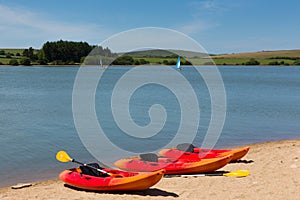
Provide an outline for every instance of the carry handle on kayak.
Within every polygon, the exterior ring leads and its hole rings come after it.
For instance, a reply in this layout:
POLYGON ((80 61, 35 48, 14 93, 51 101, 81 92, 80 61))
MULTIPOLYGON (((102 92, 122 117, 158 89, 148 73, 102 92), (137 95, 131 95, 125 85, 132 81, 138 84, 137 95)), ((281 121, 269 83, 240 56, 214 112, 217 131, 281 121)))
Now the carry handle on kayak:
MULTIPOLYGON (((65 151, 59 151, 56 155, 56 159, 61 162, 73 162, 90 168, 98 171, 102 173, 106 174, 110 176, 115 176, 117 175, 115 175, 107 172, 101 169, 97 168, 93 166, 87 165, 89 164, 82 163, 78 161, 77 161, 69 156, 65 151)), ((121 176, 122 175, 118 175, 117 176, 121 176)))

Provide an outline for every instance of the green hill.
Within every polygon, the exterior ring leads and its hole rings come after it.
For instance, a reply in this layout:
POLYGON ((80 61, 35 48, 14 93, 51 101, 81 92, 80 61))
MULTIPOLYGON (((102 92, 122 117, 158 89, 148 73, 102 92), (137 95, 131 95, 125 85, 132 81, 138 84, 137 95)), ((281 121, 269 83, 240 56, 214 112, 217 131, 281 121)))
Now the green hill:
MULTIPOLYGON (((153 57, 160 58, 177 58, 179 54, 180 55, 186 58, 197 58, 206 57, 207 55, 207 54, 199 52, 188 51, 180 50, 163 50, 157 49, 159 50, 147 50, 137 51, 125 53, 127 55, 132 57, 147 58, 155 58, 153 57)), ((123 52, 122 54, 124 54, 123 52)))

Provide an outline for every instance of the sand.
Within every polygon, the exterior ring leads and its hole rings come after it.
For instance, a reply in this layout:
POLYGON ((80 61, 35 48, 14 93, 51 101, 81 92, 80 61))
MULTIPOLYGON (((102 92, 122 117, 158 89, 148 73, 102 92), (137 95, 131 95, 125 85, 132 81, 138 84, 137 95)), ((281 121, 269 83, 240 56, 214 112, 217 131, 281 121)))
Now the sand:
POLYGON ((300 139, 295 140, 281 141, 258 144, 249 145, 251 148, 248 154, 243 158, 242 162, 231 163, 220 170, 230 170, 245 169, 250 170, 251 174, 249 176, 241 178, 220 176, 221 177, 192 177, 184 178, 182 177, 164 178, 157 184, 150 189, 145 191, 135 192, 107 193, 82 191, 67 187, 59 179, 39 182, 35 183, 31 186, 20 189, 13 189, 10 187, 0 189, 0 200, 29 199, 78 199, 106 199, 110 200, 115 199, 214 199, 229 200, 240 199, 300 199, 300 139))

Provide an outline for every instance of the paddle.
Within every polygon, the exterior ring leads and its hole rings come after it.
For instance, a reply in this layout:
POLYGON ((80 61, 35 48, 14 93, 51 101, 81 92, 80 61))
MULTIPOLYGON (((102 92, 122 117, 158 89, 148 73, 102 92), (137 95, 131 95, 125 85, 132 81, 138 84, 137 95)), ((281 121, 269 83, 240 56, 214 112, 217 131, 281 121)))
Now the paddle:
POLYGON ((114 176, 116 175, 107 172, 98 168, 91 166, 90 165, 79 162, 74 159, 73 159, 64 151, 59 151, 56 155, 56 159, 61 162, 72 162, 85 166, 98 171, 108 175, 110 176, 114 176))
POLYGON ((245 177, 249 175, 250 173, 250 171, 248 170, 234 170, 236 171, 228 172, 219 172, 213 173, 197 174, 181 175, 167 175, 164 177, 195 177, 212 176, 218 176, 235 177, 245 177))

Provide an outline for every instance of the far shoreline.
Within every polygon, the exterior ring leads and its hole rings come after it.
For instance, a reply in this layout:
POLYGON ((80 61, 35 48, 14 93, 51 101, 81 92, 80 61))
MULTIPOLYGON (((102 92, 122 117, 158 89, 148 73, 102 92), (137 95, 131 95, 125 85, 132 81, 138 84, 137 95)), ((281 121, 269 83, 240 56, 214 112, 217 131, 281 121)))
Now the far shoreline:
MULTIPOLYGON (((212 66, 221 67, 300 67, 300 65, 182 65, 181 64, 182 68, 193 67, 214 67, 212 66)), ((101 68, 101 66, 97 65, 75 65, 77 64, 71 65, 37 65, 33 64, 35 65, 0 65, 0 67, 99 67, 100 70, 101 68)), ((172 65, 171 65, 149 64, 147 65, 110 65, 107 67, 138 67, 151 66, 158 67, 156 66, 169 67, 176 67, 172 65)))

